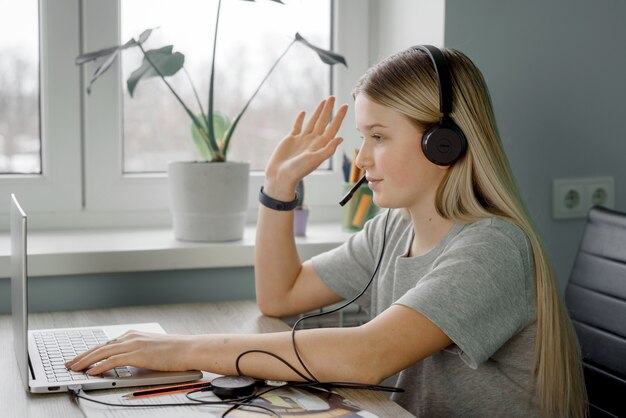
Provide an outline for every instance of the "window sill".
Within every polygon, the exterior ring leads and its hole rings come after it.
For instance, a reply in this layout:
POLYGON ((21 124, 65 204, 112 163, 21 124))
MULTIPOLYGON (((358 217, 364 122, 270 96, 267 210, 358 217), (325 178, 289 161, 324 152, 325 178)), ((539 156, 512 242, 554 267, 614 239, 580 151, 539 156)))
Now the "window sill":
MULTIPOLYGON (((243 239, 239 241, 215 243, 199 243, 179 241, 174 239, 172 228, 115 229, 104 229, 53 231, 37 231, 29 232, 28 250, 29 257, 28 262, 29 276, 48 276, 101 273, 170 270, 253 266, 254 261, 255 225, 248 225, 245 230, 243 239)), ((299 254, 303 260, 338 246, 346 240, 350 234, 342 231, 338 223, 321 223, 309 225, 306 237, 297 237, 296 242, 299 254)), ((6 232, 0 235, 0 271, 4 273, 0 277, 10 277, 10 235, 6 232)))

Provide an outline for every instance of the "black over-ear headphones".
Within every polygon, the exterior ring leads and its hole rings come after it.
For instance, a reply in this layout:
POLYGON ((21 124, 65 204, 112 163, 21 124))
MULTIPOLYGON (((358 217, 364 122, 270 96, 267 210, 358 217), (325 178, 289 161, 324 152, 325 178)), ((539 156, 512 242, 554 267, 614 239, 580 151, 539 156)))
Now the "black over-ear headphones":
POLYGON ((452 110, 452 85, 449 67, 445 57, 440 49, 431 45, 419 45, 412 48, 425 52, 429 56, 434 66, 438 82, 440 102, 440 109, 442 116, 440 122, 427 130, 422 137, 422 149, 427 159, 435 164, 443 166, 451 165, 461 158, 467 150, 467 141, 465 136, 460 128, 452 119, 449 115, 452 110))
MULTIPOLYGON (((422 150, 427 159, 437 165, 444 166, 452 165, 464 155, 467 149, 467 140, 461 129, 452 119, 449 115, 452 110, 452 85, 450 71, 445 57, 439 48, 429 45, 419 45, 412 48, 426 53, 430 58, 434 66, 438 82, 440 101, 440 111, 442 115, 440 122, 427 130, 422 136, 422 150)), ((363 176, 342 199, 339 203, 342 207, 348 202, 359 187, 367 181, 366 176, 363 176)))

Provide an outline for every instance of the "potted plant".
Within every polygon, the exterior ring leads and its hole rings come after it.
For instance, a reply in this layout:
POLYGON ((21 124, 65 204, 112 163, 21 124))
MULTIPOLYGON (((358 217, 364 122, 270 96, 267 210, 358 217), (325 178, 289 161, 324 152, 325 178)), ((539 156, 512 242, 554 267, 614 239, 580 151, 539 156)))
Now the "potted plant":
MULTIPOLYGON (((213 45, 206 112, 192 82, 191 87, 197 100, 197 111, 193 111, 180 97, 167 79, 183 68, 185 57, 181 52, 175 52, 172 45, 146 50, 144 45, 154 29, 144 30, 137 39, 132 39, 121 45, 82 54, 76 58, 76 64, 81 65, 99 59, 103 59, 95 69, 87 88, 89 95, 92 84, 110 68, 121 51, 130 48, 139 48, 143 55, 143 63, 128 77, 127 86, 131 98, 139 82, 151 78, 160 78, 189 116, 191 123, 191 136, 202 160, 173 162, 168 165, 168 180, 170 188, 170 201, 175 235, 179 240, 202 241, 224 241, 241 239, 243 235, 248 192, 249 163, 243 162, 232 162, 227 160, 230 143, 239 121, 265 82, 293 45, 299 43, 314 51, 325 64, 332 65, 340 63, 347 66, 343 56, 311 44, 298 33, 274 63, 239 113, 231 120, 224 114, 215 110, 213 105, 215 64, 221 0, 218 0, 213 45)), ((281 4, 282 0, 270 0, 281 4)))

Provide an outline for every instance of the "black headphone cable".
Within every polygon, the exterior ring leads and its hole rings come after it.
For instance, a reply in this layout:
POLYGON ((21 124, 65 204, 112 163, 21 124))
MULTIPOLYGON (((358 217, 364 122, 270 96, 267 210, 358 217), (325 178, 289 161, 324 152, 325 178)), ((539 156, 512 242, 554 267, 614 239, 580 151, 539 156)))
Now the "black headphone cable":
POLYGON ((368 389, 389 392, 404 392, 402 388, 380 385, 363 384, 352 382, 320 382, 305 364, 300 354, 296 343, 295 336, 297 330, 297 326, 304 320, 334 313, 350 305, 362 296, 371 285, 380 267, 383 257, 386 245, 387 233, 387 227, 391 209, 388 209, 385 218, 383 230, 383 239, 379 256, 374 270, 366 286, 353 298, 337 307, 327 311, 317 312, 302 316, 293 325, 291 331, 291 338, 294 351, 300 365, 308 375, 308 377, 298 370, 286 360, 275 354, 264 350, 248 350, 243 352, 237 357, 235 366, 238 374, 242 375, 240 367, 241 358, 248 354, 255 353, 266 354, 278 360, 284 364, 305 381, 308 386, 328 389, 333 388, 368 389))

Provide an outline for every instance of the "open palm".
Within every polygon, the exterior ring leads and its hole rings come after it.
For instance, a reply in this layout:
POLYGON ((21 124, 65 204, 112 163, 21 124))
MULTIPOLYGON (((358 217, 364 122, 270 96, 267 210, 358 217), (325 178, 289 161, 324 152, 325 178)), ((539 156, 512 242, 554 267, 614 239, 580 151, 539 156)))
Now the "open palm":
POLYGON ((346 114, 348 106, 343 104, 329 123, 335 101, 333 96, 320 102, 313 114, 304 127, 305 112, 301 112, 297 117, 291 133, 282 140, 274 151, 266 167, 266 177, 278 180, 294 187, 298 181, 313 171, 334 153, 338 145, 342 142, 342 138, 335 137, 346 114))

